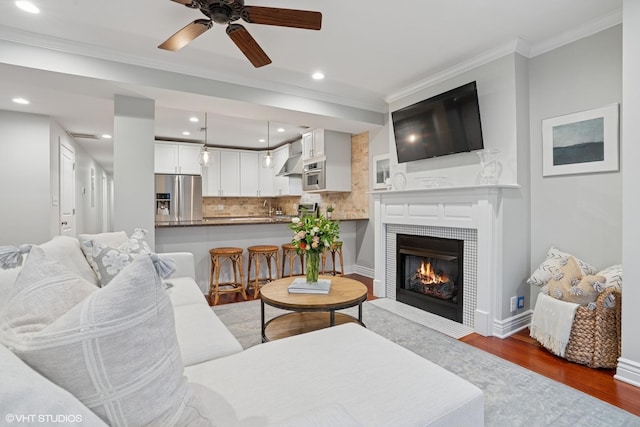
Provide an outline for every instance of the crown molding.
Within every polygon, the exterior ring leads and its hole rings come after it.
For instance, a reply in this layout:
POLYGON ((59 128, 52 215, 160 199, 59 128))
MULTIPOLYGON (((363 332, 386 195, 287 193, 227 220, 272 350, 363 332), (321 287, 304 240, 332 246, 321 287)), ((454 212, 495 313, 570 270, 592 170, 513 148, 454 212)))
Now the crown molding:
POLYGON ((524 40, 518 38, 493 49, 463 61, 447 69, 432 75, 418 82, 399 91, 392 93, 384 99, 389 104, 417 92, 461 74, 491 62, 505 56, 516 52, 527 56, 529 52, 529 44, 524 40))
POLYGON ((532 58, 581 39, 592 35, 622 23, 622 8, 598 18, 578 27, 570 29, 561 33, 556 36, 535 44, 532 46, 529 58, 532 58))
POLYGON ((512 53, 517 53, 527 58, 531 58, 607 29, 622 23, 622 9, 618 9, 578 27, 565 31, 558 35, 538 43, 532 44, 520 38, 516 39, 496 48, 461 62, 447 69, 432 75, 412 85, 386 96, 385 101, 389 104, 405 97, 483 65, 512 53))

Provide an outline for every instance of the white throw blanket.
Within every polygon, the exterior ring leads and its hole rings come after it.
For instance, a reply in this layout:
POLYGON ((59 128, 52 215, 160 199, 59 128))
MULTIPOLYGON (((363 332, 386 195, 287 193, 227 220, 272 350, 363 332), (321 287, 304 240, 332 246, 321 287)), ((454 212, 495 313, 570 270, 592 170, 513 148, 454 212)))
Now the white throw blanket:
POLYGON ((537 300, 532 320, 530 336, 537 340, 546 348, 560 357, 564 357, 570 334, 576 310, 579 306, 579 304, 561 301, 543 294, 539 294, 537 300))

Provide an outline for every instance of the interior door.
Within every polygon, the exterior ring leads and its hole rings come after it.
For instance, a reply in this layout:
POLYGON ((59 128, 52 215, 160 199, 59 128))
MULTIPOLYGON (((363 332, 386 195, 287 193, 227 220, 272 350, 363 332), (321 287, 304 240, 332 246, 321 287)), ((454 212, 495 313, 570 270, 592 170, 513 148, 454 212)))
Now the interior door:
POLYGON ((63 142, 59 142, 59 148, 60 158, 59 162, 60 180, 59 184, 60 204, 60 235, 75 237, 76 233, 75 214, 75 153, 72 147, 67 145, 63 142))

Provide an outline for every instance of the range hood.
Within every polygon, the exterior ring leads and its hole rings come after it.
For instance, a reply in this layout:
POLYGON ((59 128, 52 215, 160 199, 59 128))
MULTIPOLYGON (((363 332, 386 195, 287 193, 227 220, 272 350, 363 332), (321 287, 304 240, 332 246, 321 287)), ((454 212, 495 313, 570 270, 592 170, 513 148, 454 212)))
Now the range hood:
POLYGON ((303 171, 302 152, 302 145, 301 140, 294 142, 290 144, 289 149, 289 157, 281 169, 277 174, 277 176, 301 176, 303 171))

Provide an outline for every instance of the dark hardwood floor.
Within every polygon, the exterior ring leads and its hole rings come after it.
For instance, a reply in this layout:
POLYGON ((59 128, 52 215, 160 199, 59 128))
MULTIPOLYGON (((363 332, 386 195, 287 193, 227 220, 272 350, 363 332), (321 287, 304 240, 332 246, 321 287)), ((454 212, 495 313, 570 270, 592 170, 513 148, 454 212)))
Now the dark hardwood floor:
MULTIPOLYGON (((640 388, 631 385, 614 379, 615 369, 594 369, 578 364, 569 362, 550 353, 529 336, 529 330, 525 329, 505 339, 493 337, 485 337, 474 333, 460 339, 461 341, 490 353, 542 375, 581 391, 636 415, 640 417, 640 388)), ((360 281, 366 285, 369 291, 367 300, 376 299, 373 295, 373 279, 360 275, 352 274, 345 276, 360 281)), ((221 296, 218 304, 226 304, 244 301, 239 294, 221 296)), ((249 294, 249 299, 253 299, 253 295, 249 294)))

